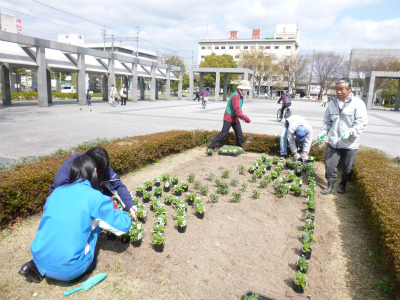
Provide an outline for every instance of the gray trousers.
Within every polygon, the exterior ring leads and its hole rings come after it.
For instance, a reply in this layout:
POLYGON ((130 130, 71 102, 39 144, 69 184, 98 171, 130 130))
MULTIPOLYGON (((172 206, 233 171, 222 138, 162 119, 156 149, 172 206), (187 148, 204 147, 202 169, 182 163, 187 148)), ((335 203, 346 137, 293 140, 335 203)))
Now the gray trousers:
POLYGON ((340 158, 341 159, 342 171, 342 182, 348 182, 351 178, 351 172, 356 159, 357 149, 353 150, 354 149, 336 149, 332 147, 332 146, 328 144, 325 157, 325 167, 326 169, 325 176, 328 181, 337 179, 337 166, 340 158))

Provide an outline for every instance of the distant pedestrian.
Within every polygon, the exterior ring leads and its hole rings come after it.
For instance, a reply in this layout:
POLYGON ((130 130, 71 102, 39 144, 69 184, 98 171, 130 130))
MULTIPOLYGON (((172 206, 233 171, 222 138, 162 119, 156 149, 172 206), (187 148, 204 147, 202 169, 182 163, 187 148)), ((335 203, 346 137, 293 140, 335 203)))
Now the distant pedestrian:
POLYGON ((326 107, 326 105, 328 102, 328 97, 325 93, 322 97, 322 102, 321 106, 326 107))
POLYGON ((91 98, 91 92, 90 94, 89 89, 87 89, 86 100, 88 101, 86 101, 88 106, 92 105, 91 104, 91 100, 90 102, 91 98))
POLYGON ((281 100, 282 102, 281 114, 280 118, 282 119, 283 118, 283 114, 285 109, 291 106, 291 102, 290 97, 287 91, 285 91, 281 96, 277 103, 279 104, 281 100))
POLYGON ((115 107, 116 105, 116 99, 118 94, 117 90, 114 86, 114 84, 112 84, 111 87, 109 95, 109 102, 111 106, 115 107))
POLYGON ((347 78, 341 78, 336 83, 336 92, 337 98, 330 103, 325 111, 323 124, 318 139, 319 143, 324 140, 325 136, 328 136, 328 144, 325 156, 325 176, 328 182, 328 187, 320 192, 325 195, 332 193, 337 179, 337 166, 340 158, 342 166, 342 178, 337 189, 337 193, 345 193, 346 184, 351 178, 351 172, 356 159, 357 152, 360 142, 361 134, 368 122, 366 106, 362 100, 352 95, 351 81, 347 78))
POLYGON ((120 92, 121 101, 121 105, 126 105, 127 94, 127 90, 124 84, 123 84, 121 89, 120 92))
POLYGON ((194 97, 193 101, 197 100, 200 101, 200 97, 199 92, 197 89, 195 93, 195 99, 194 97))

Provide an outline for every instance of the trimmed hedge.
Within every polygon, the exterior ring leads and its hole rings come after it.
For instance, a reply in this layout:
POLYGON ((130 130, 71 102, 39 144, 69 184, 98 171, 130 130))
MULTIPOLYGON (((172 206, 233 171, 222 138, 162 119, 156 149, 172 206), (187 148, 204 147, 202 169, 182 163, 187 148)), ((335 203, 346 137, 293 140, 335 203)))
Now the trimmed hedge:
MULTIPOLYGON (((61 165, 73 152, 61 152, 55 157, 46 157, 38 162, 17 165, 12 171, 0 171, 0 229, 16 220, 41 211, 48 195, 48 185, 53 183, 54 176, 61 165)), ((171 154, 178 153, 199 146, 207 145, 220 132, 195 130, 196 131, 170 131, 142 136, 137 136, 110 143, 101 143, 97 145, 103 147, 109 152, 110 162, 115 172, 121 175, 138 169, 144 165, 171 154)), ((258 152, 269 152, 274 153, 279 151, 279 137, 267 135, 244 133, 244 150, 258 152)), ((324 156, 324 147, 318 146, 313 148, 310 154, 320 159, 324 156)), ((235 144, 235 134, 231 131, 222 144, 235 144)), ((90 146, 80 147, 80 152, 86 152, 90 146)))
POLYGON ((357 198, 360 202, 367 219, 368 224, 375 239, 380 246, 382 264, 384 268, 391 276, 393 285, 397 293, 396 299, 400 299, 400 188, 399 184, 400 180, 400 165, 388 157, 385 153, 375 149, 366 149, 358 152, 354 170, 353 179, 357 194, 357 198))

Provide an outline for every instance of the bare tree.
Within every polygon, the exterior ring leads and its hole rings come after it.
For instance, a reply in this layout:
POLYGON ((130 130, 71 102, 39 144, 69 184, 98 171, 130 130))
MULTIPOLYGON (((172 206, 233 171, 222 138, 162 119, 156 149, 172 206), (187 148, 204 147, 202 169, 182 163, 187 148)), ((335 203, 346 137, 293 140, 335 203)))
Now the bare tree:
POLYGON ((319 99, 320 99, 324 90, 331 85, 340 78, 344 76, 346 69, 346 60, 344 55, 340 54, 330 51, 324 52, 315 52, 313 60, 313 74, 317 79, 320 86, 320 90, 319 99))
POLYGON ((282 60, 279 65, 280 67, 280 72, 283 77, 284 81, 287 81, 287 85, 290 93, 294 91, 297 84, 304 84, 308 79, 310 72, 309 68, 310 60, 309 55, 301 55, 282 60))
POLYGON ((277 71, 277 66, 273 64, 274 59, 274 55, 266 54, 261 50, 255 50, 253 49, 249 51, 245 51, 241 53, 241 58, 238 65, 242 68, 248 68, 254 71, 254 79, 258 87, 258 97, 260 94, 261 86, 270 78, 273 73, 277 71))

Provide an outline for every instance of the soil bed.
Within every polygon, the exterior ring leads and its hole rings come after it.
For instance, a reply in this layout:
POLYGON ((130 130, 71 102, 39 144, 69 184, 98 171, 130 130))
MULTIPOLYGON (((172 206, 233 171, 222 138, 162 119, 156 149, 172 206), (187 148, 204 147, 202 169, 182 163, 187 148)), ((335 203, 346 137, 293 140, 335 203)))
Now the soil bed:
MULTIPOLYGON (((293 191, 282 198, 275 197, 272 182, 265 188, 259 188, 260 179, 255 183, 250 182, 251 174, 240 175, 237 171, 239 164, 247 168, 261 155, 254 153, 243 154, 237 157, 217 155, 208 156, 203 147, 168 157, 139 171, 123 176, 122 180, 131 192, 146 182, 167 173, 186 181, 189 174, 195 174, 195 181, 200 181, 202 185, 208 185, 210 190, 207 196, 203 196, 189 184, 189 193, 195 193, 204 200, 206 208, 205 218, 197 218, 193 207, 189 206, 187 231, 179 234, 174 219, 176 214, 171 206, 167 206, 168 223, 165 232, 166 242, 164 252, 156 253, 151 244, 151 229, 156 220, 154 212, 150 212, 144 227, 146 231, 140 249, 118 241, 110 241, 103 234, 98 241, 99 252, 97 268, 93 274, 104 272, 108 274, 104 281, 87 292, 81 291, 70 297, 85 293, 85 299, 239 299, 249 290, 277 299, 385 299, 374 286, 380 275, 373 268, 369 238, 360 213, 351 194, 320 196, 320 189, 325 187, 324 166, 316 162, 317 182, 316 198, 317 204, 315 221, 317 242, 313 244, 306 293, 300 295, 293 291, 291 278, 296 271, 296 261, 300 251, 300 231, 303 230, 306 206, 306 196, 295 197, 293 191), (211 172, 221 179, 222 171, 230 171, 229 179, 222 179, 229 184, 233 177, 248 185, 240 203, 234 203, 232 193, 239 191, 240 186, 232 187, 227 195, 219 195, 219 202, 215 204, 210 203, 209 194, 216 194, 215 182, 206 180, 206 174, 211 172), (258 199, 252 199, 252 190, 258 190, 262 196, 258 199)), ((0 241, 0 299, 27 299, 37 292, 37 299, 62 299, 64 291, 80 285, 47 279, 39 284, 27 283, 17 272, 24 262, 31 259, 29 246, 34 238, 40 219, 40 214, 27 221, 10 235, 0 241)), ((303 190, 308 186, 307 173, 303 173, 303 190)), ((182 193, 181 200, 186 200, 186 193, 182 193)), ((287 175, 287 168, 280 174, 287 175)), ((162 192, 162 202, 166 193, 162 192)))

